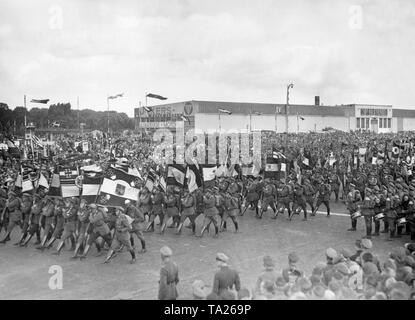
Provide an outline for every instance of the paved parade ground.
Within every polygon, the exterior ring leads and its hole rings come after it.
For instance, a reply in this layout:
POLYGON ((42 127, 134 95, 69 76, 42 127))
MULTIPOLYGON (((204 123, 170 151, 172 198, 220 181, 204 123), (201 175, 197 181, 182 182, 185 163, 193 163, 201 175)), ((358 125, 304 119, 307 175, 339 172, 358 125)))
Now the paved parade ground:
MULTIPOLYGON (((276 263, 276 271, 286 266, 288 253, 295 250, 300 258, 299 267, 309 275, 314 265, 320 261, 325 261, 324 250, 330 246, 338 250, 344 247, 354 250, 354 241, 364 235, 364 221, 359 219, 357 232, 346 231, 350 226, 350 218, 346 216, 344 206, 340 203, 332 207, 333 215, 328 219, 323 212, 307 221, 302 221, 302 216, 295 215, 291 222, 280 215, 277 220, 272 220, 267 213, 261 220, 255 219, 253 211, 247 211, 241 220, 239 233, 234 234, 232 223, 228 223, 228 231, 221 233, 218 238, 212 238, 213 233, 202 238, 192 237, 190 229, 184 227, 181 236, 174 235, 174 229, 167 229, 164 236, 150 233, 145 235, 148 249, 147 253, 137 255, 137 261, 134 265, 129 264, 130 254, 125 251, 119 254, 108 264, 103 264, 105 256, 95 257, 96 252, 93 248, 84 261, 70 259, 72 252, 63 249, 60 256, 52 256, 53 248, 42 253, 34 248, 34 238, 26 249, 13 246, 17 239, 18 233, 14 233, 11 241, 0 247, 0 299, 116 299, 121 298, 144 299, 157 299, 159 272, 161 264, 159 249, 165 244, 173 249, 173 260, 178 263, 180 281, 178 285, 179 299, 191 298, 191 285, 194 280, 199 279, 212 286, 214 273, 216 269, 215 256, 217 252, 223 252, 230 257, 230 265, 240 272, 242 286, 253 287, 262 269, 262 257, 267 254, 272 256, 276 263), (61 265, 63 273, 63 289, 51 290, 48 285, 50 277, 49 268, 54 265, 61 265)), ((382 261, 392 248, 409 240, 405 237, 387 243, 385 233, 378 237, 373 237, 373 250, 382 261)), ((198 232, 201 221, 199 219, 198 232)))

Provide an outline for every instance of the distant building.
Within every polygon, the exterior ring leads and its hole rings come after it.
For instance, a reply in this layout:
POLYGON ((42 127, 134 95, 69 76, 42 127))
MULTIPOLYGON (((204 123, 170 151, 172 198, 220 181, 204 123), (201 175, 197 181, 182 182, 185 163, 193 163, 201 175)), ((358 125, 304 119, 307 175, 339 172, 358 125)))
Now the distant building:
POLYGON ((391 105, 374 105, 354 104, 334 106, 326 106, 320 105, 320 99, 316 96, 315 105, 289 105, 288 112, 285 104, 245 103, 205 101, 190 101, 152 106, 150 111, 140 108, 135 108, 135 129, 140 130, 153 130, 161 128, 167 128, 174 131, 176 127, 184 126, 185 131, 192 128, 197 132, 212 132, 234 130, 246 132, 262 130, 271 130, 281 133, 286 132, 288 126, 288 132, 307 132, 312 131, 321 132, 324 128, 329 127, 343 131, 358 130, 382 133, 415 130, 415 110, 393 109, 391 105), (219 111, 219 109, 230 111, 231 114, 219 111))

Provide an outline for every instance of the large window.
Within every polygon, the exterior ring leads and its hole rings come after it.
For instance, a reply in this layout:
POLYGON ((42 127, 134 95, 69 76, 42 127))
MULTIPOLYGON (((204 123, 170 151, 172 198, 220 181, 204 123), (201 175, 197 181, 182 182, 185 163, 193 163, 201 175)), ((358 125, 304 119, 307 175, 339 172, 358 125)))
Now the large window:
POLYGON ((360 127, 361 121, 360 123, 360 118, 356 118, 356 128, 359 129, 360 129, 361 125, 360 127))
POLYGON ((391 118, 386 119, 388 120, 388 128, 391 128, 391 118))

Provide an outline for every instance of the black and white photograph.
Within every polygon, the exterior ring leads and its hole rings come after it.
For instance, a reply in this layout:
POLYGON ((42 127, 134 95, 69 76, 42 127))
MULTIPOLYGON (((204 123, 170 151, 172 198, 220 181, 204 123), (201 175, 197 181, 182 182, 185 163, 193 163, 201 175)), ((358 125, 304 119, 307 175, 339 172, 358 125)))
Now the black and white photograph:
POLYGON ((159 315, 197 318, 229 315, 247 318, 260 310, 252 300, 415 300, 415 2, 410 0, 130 0, 120 1, 98 0, 0 0, 0 300, 155 300, 170 300, 158 309, 159 315), (207 300, 206 307, 196 307, 195 300, 207 300))

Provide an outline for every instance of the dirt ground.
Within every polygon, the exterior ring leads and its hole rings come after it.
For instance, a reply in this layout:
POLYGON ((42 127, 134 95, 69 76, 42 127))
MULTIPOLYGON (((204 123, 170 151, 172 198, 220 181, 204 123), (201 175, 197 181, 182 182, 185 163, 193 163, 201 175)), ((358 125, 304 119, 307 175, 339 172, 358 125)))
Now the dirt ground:
MULTIPOLYGON (((178 264, 180 281, 178 288, 180 299, 191 298, 191 283, 197 279, 203 280, 207 285, 212 285, 214 274, 216 270, 215 258, 216 252, 223 252, 230 257, 230 265, 239 271, 242 285, 251 288, 255 285, 256 280, 262 269, 262 257, 269 254, 275 259, 277 271, 287 266, 287 255, 293 251, 297 252, 300 258, 299 266, 308 276, 316 262, 325 260, 324 250, 330 246, 339 250, 344 247, 354 250, 354 241, 364 235, 364 219, 359 220, 357 232, 346 231, 350 226, 350 218, 345 213, 344 204, 333 204, 333 215, 328 219, 323 212, 307 221, 302 221, 302 216, 295 215, 291 222, 281 215, 275 220, 270 219, 271 210, 260 220, 254 218, 254 212, 248 210, 240 220, 240 233, 234 233, 232 223, 228 223, 228 231, 220 234, 218 238, 212 238, 213 232, 201 238, 192 237, 190 229, 184 227, 181 236, 175 235, 173 229, 167 229, 164 236, 154 233, 145 234, 148 251, 144 254, 137 254, 137 261, 134 265, 129 264, 130 254, 125 251, 119 254, 108 264, 102 264, 106 256, 95 257, 96 249, 91 249, 88 258, 82 261, 69 259, 72 253, 64 248, 60 256, 52 256, 53 248, 42 253, 34 248, 33 239, 27 248, 13 247, 19 235, 18 229, 12 235, 12 241, 0 246, 0 299, 117 299, 121 298, 140 299, 157 299, 159 272, 161 264, 159 249, 164 245, 170 246, 173 251, 173 260, 178 264), (54 290, 50 289, 48 284, 51 276, 48 269, 54 265, 62 266, 63 275, 63 288, 54 290)), ((382 233, 380 237, 373 237, 374 251, 382 261, 392 248, 410 241, 407 236, 392 242, 385 241, 386 236, 382 233)), ((141 249, 138 239, 135 246, 141 249)))

